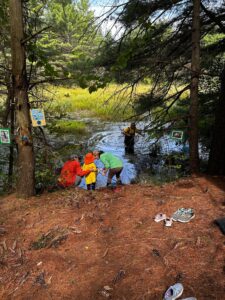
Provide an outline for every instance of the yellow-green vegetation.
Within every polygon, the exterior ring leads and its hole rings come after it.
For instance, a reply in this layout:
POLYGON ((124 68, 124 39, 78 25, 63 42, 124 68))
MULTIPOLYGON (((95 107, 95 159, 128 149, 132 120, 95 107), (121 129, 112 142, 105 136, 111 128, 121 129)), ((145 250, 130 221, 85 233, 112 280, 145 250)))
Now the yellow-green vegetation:
MULTIPOLYGON (((0 121, 2 117, 5 112, 4 106, 6 101, 6 96, 4 95, 0 95, 0 121)), ((2 86, 0 86, 0 89, 4 89, 4 87, 2 86)))
MULTIPOLYGON (((63 112, 78 112, 82 116, 90 116, 97 117, 104 120, 116 120, 114 121, 122 120, 129 117, 133 115, 134 113, 131 103, 131 96, 132 92, 131 88, 127 88, 126 86, 110 84, 107 88, 99 90, 90 94, 87 89, 83 89, 78 87, 74 88, 58 87, 54 87, 52 86, 49 88, 54 95, 52 104, 51 105, 52 109, 57 109, 58 111, 59 107, 63 107, 63 112)), ((138 86, 135 90, 135 95, 144 93, 148 90, 149 86, 143 84, 138 86)))
POLYGON ((215 33, 211 34, 209 33, 205 35, 203 39, 203 43, 205 43, 207 45, 211 45, 217 43, 219 41, 224 39, 225 35, 224 33, 215 33))
MULTIPOLYGON (((180 85, 179 87, 177 86, 172 85, 170 88, 169 93, 168 91, 168 96, 166 97, 172 96, 170 95, 174 95, 179 92, 185 88, 185 85, 180 85)), ((181 94, 180 99, 187 99, 185 98, 189 97, 190 93, 189 90, 190 89, 186 90, 181 94)))
MULTIPOLYGON (((147 111, 150 106, 151 108, 151 116, 153 122, 155 117, 158 121, 159 116, 161 116, 161 118, 166 118, 171 120, 173 117, 177 117, 178 111, 183 113, 183 115, 187 114, 187 112, 188 106, 186 105, 188 100, 190 96, 190 92, 189 89, 185 90, 185 85, 176 86, 172 85, 168 91, 166 95, 165 94, 163 100, 162 104, 159 100, 159 104, 155 106, 151 107, 151 102, 148 97, 149 96, 145 97, 139 99, 139 101, 136 106, 139 113, 140 112, 147 111), (169 114, 166 111, 166 107, 170 107, 169 114), (179 100, 175 100, 178 98, 176 98, 179 93, 181 93, 179 96, 179 100)), ((159 92, 159 97, 161 96, 162 97, 159 92)))
POLYGON ((52 125, 50 126, 50 130, 56 131, 57 132, 61 134, 68 134, 81 135, 85 133, 86 131, 86 125, 82 122, 71 120, 56 120, 58 121, 54 121, 52 125))

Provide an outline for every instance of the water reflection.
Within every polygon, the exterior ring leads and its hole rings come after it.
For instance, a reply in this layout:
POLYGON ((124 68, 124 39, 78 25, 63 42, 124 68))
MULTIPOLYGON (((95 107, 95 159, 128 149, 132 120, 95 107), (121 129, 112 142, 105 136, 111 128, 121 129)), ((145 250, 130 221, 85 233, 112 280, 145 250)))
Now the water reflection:
MULTIPOLYGON (((128 184, 135 180, 143 181, 153 175, 160 181, 165 180, 165 176, 176 177, 176 170, 166 167, 162 157, 174 151, 177 152, 182 152, 183 148, 183 145, 179 145, 173 140, 171 140, 169 136, 164 136, 158 143, 161 149, 160 154, 157 158, 150 157, 149 152, 150 146, 156 141, 152 139, 149 139, 149 135, 146 132, 143 137, 139 135, 135 135, 135 154, 126 154, 124 148, 124 137, 121 130, 129 125, 129 123, 120 123, 104 123, 106 124, 99 123, 95 125, 95 132, 89 140, 88 145, 88 149, 95 149, 102 150, 105 152, 110 152, 122 159, 124 166, 121 176, 123 183, 128 184)), ((96 187, 101 187, 106 185, 107 177, 100 174, 98 174, 96 187)), ((143 129, 145 125, 144 123, 139 123, 137 128, 143 129)), ((100 161, 96 161, 97 167, 102 168, 103 166, 100 161)), ((81 185, 81 187, 85 188, 85 183, 83 178, 81 185)))
MULTIPOLYGON (((124 146, 123 142, 124 138, 121 132, 122 128, 124 127, 124 123, 118 123, 116 124, 106 124, 104 131, 98 132, 96 133, 89 139, 88 148, 101 150, 105 152, 110 152, 122 159, 124 167, 121 175, 121 179, 124 184, 128 184, 137 177, 137 171, 135 165, 131 160, 129 156, 125 155, 124 146)), ((98 174, 97 179, 97 187, 106 186, 107 176, 103 176, 100 174, 98 174)), ((98 168, 104 167, 100 160, 96 160, 95 163, 98 168)), ((81 187, 85 187, 85 183, 83 178, 81 185, 81 187)), ((112 183, 116 181, 113 179, 112 183)))

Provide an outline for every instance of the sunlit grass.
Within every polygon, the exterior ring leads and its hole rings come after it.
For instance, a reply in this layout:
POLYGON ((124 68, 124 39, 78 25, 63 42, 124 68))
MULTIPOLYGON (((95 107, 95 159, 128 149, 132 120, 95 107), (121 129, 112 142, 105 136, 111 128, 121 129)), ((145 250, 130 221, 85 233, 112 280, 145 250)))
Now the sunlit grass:
POLYGON ((80 112, 81 115, 98 117, 98 118, 106 120, 122 120, 130 117, 135 114, 132 105, 131 93, 133 96, 139 94, 144 93, 148 90, 149 86, 145 85, 139 85, 133 94, 131 88, 127 88, 121 85, 115 85, 111 84, 108 88, 99 90, 90 94, 87 89, 83 89, 78 87, 74 88, 59 87, 55 87, 51 86, 50 89, 54 94, 52 105, 53 108, 58 107, 62 105, 67 112, 80 112))
POLYGON ((85 133, 86 133, 86 125, 82 122, 71 120, 56 120, 58 121, 54 121, 50 128, 50 130, 52 130, 60 134, 68 134, 81 135, 85 133))
MULTIPOLYGON (((115 121, 119 121, 128 119, 137 114, 138 110, 136 110, 139 104, 138 96, 148 93, 151 87, 151 83, 148 84, 139 84, 134 90, 126 85, 122 85, 110 84, 107 88, 99 90, 90 94, 88 90, 77 87, 53 86, 52 85, 47 87, 48 92, 44 95, 47 99, 52 100, 47 103, 45 108, 47 113, 50 117, 54 115, 59 118, 63 118, 69 113, 76 113, 80 119, 84 117, 96 117, 102 120, 115 121)), ((164 100, 168 99, 165 103, 168 107, 174 100, 174 98, 169 98, 183 88, 183 86, 178 87, 172 86, 164 100)), ((189 91, 185 91, 181 96, 181 99, 185 99, 188 95, 189 91)), ((163 108, 154 108, 155 112, 163 108)), ((146 103, 147 107, 148 103, 146 103)))

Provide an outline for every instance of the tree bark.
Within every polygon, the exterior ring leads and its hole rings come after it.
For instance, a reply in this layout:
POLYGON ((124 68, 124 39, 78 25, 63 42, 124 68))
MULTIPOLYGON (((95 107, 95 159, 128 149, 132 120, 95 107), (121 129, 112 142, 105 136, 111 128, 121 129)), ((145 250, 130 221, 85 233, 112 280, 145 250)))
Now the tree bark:
POLYGON ((17 191, 17 196, 25 198, 34 195, 34 158, 30 119, 28 97, 28 88, 26 68, 26 57, 25 46, 21 43, 24 39, 23 13, 22 4, 22 0, 9 0, 10 25, 11 41, 12 65, 13 91, 15 99, 16 107, 16 114, 17 130, 18 134, 17 138, 18 150, 18 168, 17 191))
POLYGON ((190 116, 189 138, 190 154, 190 167, 191 173, 197 173, 199 170, 199 162, 198 139, 198 87, 199 83, 200 65, 200 0, 193 0, 193 9, 192 32, 192 52, 191 73, 191 77, 190 100, 190 108, 189 112, 190 116))
MULTIPOLYGON (((10 105, 10 122, 11 136, 14 137, 15 124, 15 109, 14 102, 13 89, 11 85, 10 85, 8 90, 8 94, 10 105)), ((12 188, 13 169, 14 165, 14 138, 13 138, 11 142, 10 148, 9 159, 8 178, 8 187, 11 188, 12 188)))
POLYGON ((225 65, 224 67, 220 77, 221 83, 220 95, 219 100, 216 105, 215 118, 215 123, 213 133, 213 137, 210 154, 209 157, 208 170, 209 174, 214 175, 225 175, 225 65))

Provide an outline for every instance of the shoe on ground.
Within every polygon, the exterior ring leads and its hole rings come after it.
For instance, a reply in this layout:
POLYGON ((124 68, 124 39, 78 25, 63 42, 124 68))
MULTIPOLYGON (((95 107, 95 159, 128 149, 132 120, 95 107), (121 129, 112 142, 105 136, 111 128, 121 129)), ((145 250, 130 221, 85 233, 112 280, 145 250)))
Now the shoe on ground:
POLYGON ((195 217, 194 210, 190 208, 179 208, 172 216, 173 221, 177 221, 185 223, 188 222, 195 217))
POLYGON ((196 216, 193 214, 191 215, 183 215, 179 217, 178 217, 177 221, 179 222, 186 223, 188 222, 196 216))
POLYGON ((165 226, 167 227, 171 227, 172 226, 172 222, 173 222, 172 218, 167 218, 163 221, 165 222, 165 226))
POLYGON ((184 289, 182 284, 181 283, 177 283, 169 287, 164 296, 164 300, 174 300, 178 298, 182 295, 184 289))
POLYGON ((154 220, 155 222, 159 222, 165 220, 166 218, 166 214, 160 213, 159 213, 155 216, 154 220))

